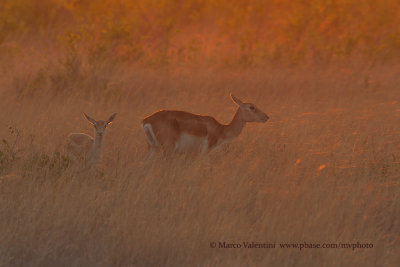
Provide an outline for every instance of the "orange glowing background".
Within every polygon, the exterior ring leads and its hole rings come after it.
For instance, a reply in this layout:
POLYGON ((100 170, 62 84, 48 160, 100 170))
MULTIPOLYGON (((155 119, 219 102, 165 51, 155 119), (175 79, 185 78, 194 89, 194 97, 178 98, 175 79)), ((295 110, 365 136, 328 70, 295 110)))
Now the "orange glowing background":
POLYGON ((363 1, 341 0, 336 1, 316 0, 305 1, 287 0, 250 1, 236 0, 145 0, 140 1, 124 0, 3 0, 0 6, 0 40, 3 41, 13 36, 30 33, 37 38, 56 38, 60 44, 70 49, 87 50, 90 58, 97 59, 106 57, 150 63, 204 63, 228 65, 236 64, 247 65, 256 65, 271 62, 285 62, 294 63, 305 60, 315 60, 324 62, 351 57, 365 57, 369 59, 383 58, 387 60, 398 56, 400 47, 400 2, 392 0, 367 0, 363 1))
POLYGON ((366 266, 398 266, 400 241, 400 2, 396 0, 103 0, 0 0, 0 266, 366 266), (220 123, 229 124, 238 107, 230 98, 230 92, 245 102, 253 103, 271 118, 265 124, 248 123, 237 138, 203 155, 165 157, 161 153, 150 159, 142 125, 143 118, 161 109, 180 110, 213 117, 220 123), (82 116, 84 112, 99 121, 118 113, 103 138, 101 159, 95 173, 69 157, 64 148, 70 133, 82 133, 93 136, 93 125, 82 116), (305 244, 373 244, 373 249, 283 249, 278 244, 305 244), (276 243, 276 249, 219 249, 219 242, 236 243, 253 242, 276 243))

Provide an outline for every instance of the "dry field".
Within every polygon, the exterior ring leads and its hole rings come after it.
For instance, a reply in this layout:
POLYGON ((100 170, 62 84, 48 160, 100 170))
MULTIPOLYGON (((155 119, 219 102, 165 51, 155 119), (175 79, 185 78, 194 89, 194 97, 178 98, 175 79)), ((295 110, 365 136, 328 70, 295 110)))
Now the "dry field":
POLYGON ((0 83, 0 138, 0 175, 16 175, 0 180, 0 266, 362 266, 394 266, 399 262, 400 204, 400 85, 399 65, 381 65, 351 64, 266 67, 251 69, 169 69, 147 70, 132 64, 105 64, 92 68, 82 63, 59 63, 50 55, 37 54, 28 50, 14 57, 2 55, 0 83), (248 124, 240 136, 230 144, 199 157, 145 160, 147 148, 141 126, 141 119, 159 109, 177 109, 214 116, 219 122, 228 123, 235 111, 235 106, 228 96, 230 92, 255 104, 272 118, 265 124, 248 124), (70 162, 62 154, 63 143, 70 132, 92 133, 92 128, 82 115, 83 111, 98 119, 104 119, 114 112, 119 113, 105 136, 102 164, 99 173, 91 173, 70 162), (351 243, 373 244, 373 248, 306 249, 280 248, 280 243, 351 243), (275 249, 219 248, 219 242, 240 243, 245 242, 276 243, 275 249), (210 242, 217 242, 217 248, 210 248, 210 242))
POLYGON ((400 261, 400 56, 400 2, 395 0, 332 1, 318 0, 184 0, 1 0, 0 8, 0 266, 336 266, 397 266, 400 261), (228 123, 237 108, 228 96, 231 92, 243 100, 253 102, 271 118, 266 124, 248 124, 240 136, 231 143, 202 156, 146 159, 147 149, 141 123, 142 118, 160 109, 178 109, 212 116, 222 123, 228 123), (82 112, 103 120, 114 113, 118 114, 106 134, 103 146, 103 158, 97 173, 67 159, 63 152, 65 140, 70 132, 94 133, 92 127, 82 116, 82 112), (246 241, 273 246, 268 248, 245 248, 246 241))

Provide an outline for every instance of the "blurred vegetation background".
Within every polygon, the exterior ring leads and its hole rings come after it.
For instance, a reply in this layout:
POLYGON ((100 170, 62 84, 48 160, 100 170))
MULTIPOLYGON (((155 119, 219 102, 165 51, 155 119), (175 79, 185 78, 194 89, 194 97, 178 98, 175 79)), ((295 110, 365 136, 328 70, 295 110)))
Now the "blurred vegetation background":
POLYGON ((392 0, 259 0, 135 0, 0 0, 0 210, 0 266, 353 266, 394 266, 399 262, 400 226, 400 74, 400 1, 392 0), (228 97, 231 92, 247 102, 253 102, 272 118, 265 124, 248 124, 237 140, 201 157, 146 160, 147 148, 141 124, 143 118, 160 109, 175 109, 212 116, 222 123, 228 123, 237 108, 228 97), (62 153, 66 138, 71 131, 92 134, 93 128, 82 116, 83 111, 100 120, 118 113, 104 140, 103 161, 97 174, 93 175, 70 162, 62 153), (230 250, 210 249, 209 243, 218 241, 235 242, 249 241, 285 243, 374 243, 374 249, 313 249, 302 251, 278 248, 274 250, 254 249, 230 250))
POLYGON ((138 62, 153 66, 176 64, 231 66, 241 65, 250 66, 272 63, 287 63, 292 64, 307 61, 328 62, 352 58, 361 58, 373 62, 398 60, 400 48, 400 2, 395 0, 308 0, 264 0, 143 0, 139 1, 125 0, 2 0, 0 4, 0 43, 18 40, 23 36, 56 44, 71 54, 84 52, 89 61, 109 60, 138 62))

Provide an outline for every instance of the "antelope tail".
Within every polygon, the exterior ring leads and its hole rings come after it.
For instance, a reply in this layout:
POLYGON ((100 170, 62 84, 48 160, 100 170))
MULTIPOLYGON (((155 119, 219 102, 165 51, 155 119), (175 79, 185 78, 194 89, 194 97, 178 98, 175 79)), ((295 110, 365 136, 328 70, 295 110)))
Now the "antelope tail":
POLYGON ((155 135, 152 127, 151 124, 147 123, 142 126, 144 130, 146 140, 149 144, 151 146, 156 147, 154 146, 159 146, 159 143, 155 135))

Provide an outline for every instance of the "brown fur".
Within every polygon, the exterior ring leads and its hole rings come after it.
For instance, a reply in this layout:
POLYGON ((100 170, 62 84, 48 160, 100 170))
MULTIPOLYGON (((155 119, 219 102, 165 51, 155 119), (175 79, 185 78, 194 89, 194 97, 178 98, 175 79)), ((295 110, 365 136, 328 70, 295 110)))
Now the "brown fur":
POLYGON ((96 162, 101 158, 101 152, 102 140, 105 133, 106 128, 112 121, 115 118, 116 114, 114 114, 106 121, 101 120, 97 121, 92 118, 84 113, 84 117, 93 125, 94 129, 94 138, 86 134, 82 133, 73 133, 68 136, 64 149, 65 153, 70 156, 71 159, 76 160, 90 159, 96 162))
MULTIPOLYGON (((159 144, 160 148, 166 152, 175 152, 179 147, 178 139, 183 135, 187 135, 200 138, 203 137, 207 139, 207 151, 224 141, 232 139, 240 134, 246 122, 266 122, 269 118, 266 114, 250 103, 244 103, 237 98, 231 95, 232 99, 239 107, 235 115, 230 124, 225 125, 220 123, 213 117, 193 114, 184 111, 168 110, 162 110, 157 112, 150 116, 146 117, 143 121, 143 125, 150 124, 157 140, 149 144, 151 150, 158 150, 159 147, 155 147, 155 143, 159 144)), ((145 131, 148 139, 153 138, 145 131)), ((199 150, 195 148, 193 150, 199 150)))

